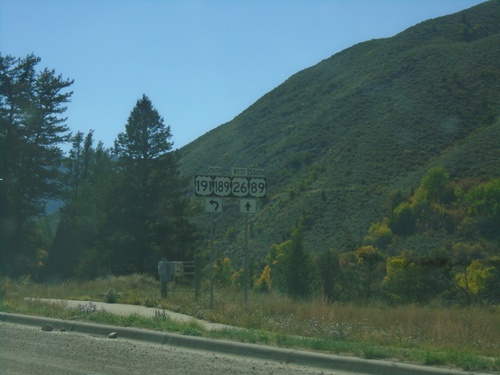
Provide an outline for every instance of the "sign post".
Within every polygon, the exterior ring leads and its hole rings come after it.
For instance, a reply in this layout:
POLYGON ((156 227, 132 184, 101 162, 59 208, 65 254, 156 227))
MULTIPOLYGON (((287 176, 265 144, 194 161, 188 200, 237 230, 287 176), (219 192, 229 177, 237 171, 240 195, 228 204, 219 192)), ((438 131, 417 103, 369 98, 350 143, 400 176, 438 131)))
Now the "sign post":
POLYGON ((166 258, 162 258, 162 260, 158 262, 158 271, 160 282, 160 289, 162 299, 167 297, 167 282, 169 281, 168 264, 166 258))
POLYGON ((248 275, 249 277, 248 262, 248 215, 244 215, 245 235, 245 239, 244 260, 244 298, 246 304, 248 300, 248 275))
POLYGON ((240 199, 240 212, 244 214, 245 237, 244 256, 244 292, 245 304, 248 299, 248 218, 249 214, 254 214, 257 212, 256 203, 256 199, 240 199))
POLYGON ((213 294, 214 276, 214 272, 213 268, 214 264, 214 226, 213 213, 209 216, 211 217, 210 230, 210 309, 213 309, 213 294))
POLYGON ((255 214, 257 211, 256 202, 256 198, 264 197, 266 194, 266 182, 264 178, 264 169, 242 168, 232 168, 233 182, 233 187, 237 188, 236 192, 233 188, 233 194, 238 197, 240 197, 240 212, 244 214, 245 237, 244 254, 244 298, 246 304, 248 300, 249 259, 248 254, 248 214, 255 214))

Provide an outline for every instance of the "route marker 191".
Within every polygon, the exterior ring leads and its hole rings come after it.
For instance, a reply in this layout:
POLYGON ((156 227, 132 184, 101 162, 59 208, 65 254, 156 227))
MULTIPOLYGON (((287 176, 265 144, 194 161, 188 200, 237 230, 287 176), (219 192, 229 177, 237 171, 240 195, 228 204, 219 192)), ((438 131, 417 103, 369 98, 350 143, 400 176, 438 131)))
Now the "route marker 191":
POLYGON ((195 194, 201 196, 209 196, 213 194, 213 178, 209 176, 196 176, 195 179, 195 194))

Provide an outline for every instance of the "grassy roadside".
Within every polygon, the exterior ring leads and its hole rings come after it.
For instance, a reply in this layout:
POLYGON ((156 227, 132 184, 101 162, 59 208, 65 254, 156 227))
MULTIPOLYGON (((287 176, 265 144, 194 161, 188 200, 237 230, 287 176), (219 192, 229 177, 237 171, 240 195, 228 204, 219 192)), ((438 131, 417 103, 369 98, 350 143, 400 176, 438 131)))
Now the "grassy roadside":
POLYGON ((158 285, 154 279, 143 275, 132 275, 125 277, 112 277, 86 282, 68 282, 44 285, 32 283, 29 279, 14 281, 7 279, 0 280, 0 310, 2 311, 131 327, 137 327, 196 336, 200 336, 318 351, 371 359, 384 359, 436 366, 454 367, 469 371, 500 372, 500 311, 498 307, 478 307, 456 308, 404 306, 392 308, 385 306, 330 305, 319 299, 307 302, 294 301, 278 294, 250 294, 246 306, 241 294, 230 290, 216 291, 214 309, 209 309, 208 297, 202 297, 195 303, 193 293, 170 293, 167 299, 160 299, 158 285), (134 315, 123 317, 92 309, 91 302, 78 309, 68 309, 61 305, 51 305, 23 299, 26 297, 39 297, 75 299, 139 304, 158 308, 158 312, 153 319, 134 315), (163 310, 170 310, 188 314, 197 318, 244 328, 244 330, 207 331, 195 322, 181 323, 171 320, 163 310))

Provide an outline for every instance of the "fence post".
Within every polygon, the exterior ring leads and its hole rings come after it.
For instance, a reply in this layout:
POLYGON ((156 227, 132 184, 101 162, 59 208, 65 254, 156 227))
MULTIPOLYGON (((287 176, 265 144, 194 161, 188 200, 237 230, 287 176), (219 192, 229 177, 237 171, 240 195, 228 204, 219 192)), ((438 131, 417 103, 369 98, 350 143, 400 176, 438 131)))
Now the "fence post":
POLYGON ((168 263, 166 259, 167 258, 162 258, 162 260, 158 262, 158 271, 160 282, 160 291, 162 299, 167 297, 167 292, 168 270, 168 263))

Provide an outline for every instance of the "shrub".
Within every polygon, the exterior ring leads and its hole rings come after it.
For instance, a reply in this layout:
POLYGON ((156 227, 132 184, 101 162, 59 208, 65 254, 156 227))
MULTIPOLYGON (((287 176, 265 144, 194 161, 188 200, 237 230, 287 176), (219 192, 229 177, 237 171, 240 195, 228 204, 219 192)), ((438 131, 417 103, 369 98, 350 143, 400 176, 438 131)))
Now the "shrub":
POLYGON ((386 217, 382 222, 372 224, 369 229, 368 234, 364 240, 367 245, 373 245, 373 246, 383 250, 387 249, 387 248, 392 241, 393 236, 392 231, 389 227, 389 221, 386 217))
POLYGON ((414 233, 415 229, 416 221, 416 217, 412 206, 408 202, 404 202, 399 205, 396 208, 393 212, 389 221, 388 225, 393 232, 398 235, 409 235, 414 233))

